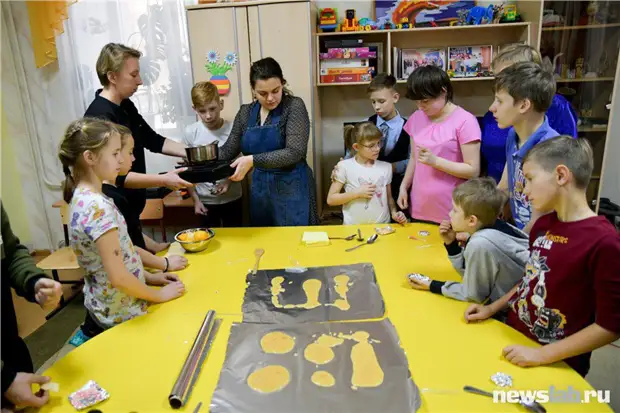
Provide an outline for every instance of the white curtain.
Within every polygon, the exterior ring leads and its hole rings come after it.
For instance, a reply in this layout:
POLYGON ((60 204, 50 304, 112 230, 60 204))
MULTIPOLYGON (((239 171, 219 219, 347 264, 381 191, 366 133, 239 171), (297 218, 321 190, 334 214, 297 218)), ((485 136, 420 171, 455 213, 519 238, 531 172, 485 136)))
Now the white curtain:
MULTIPOLYGON (((2 1, 2 90, 14 92, 2 94, 3 106, 13 144, 14 155, 19 161, 19 169, 34 248, 57 248, 63 237, 59 211, 51 205, 62 198, 60 184, 64 178, 57 154, 58 145, 68 123, 82 116, 100 86, 95 69, 98 53, 107 42, 118 42, 137 48, 145 54, 140 63, 144 84, 132 98, 138 109, 149 124, 162 135, 176 140, 180 139, 184 126, 196 120, 191 108, 190 93, 192 78, 189 57, 184 0, 82 0, 69 7, 70 19, 65 23, 66 33, 57 36, 58 62, 40 69, 35 68, 26 4, 21 1, 2 1)), ((155 173, 173 168, 176 163, 173 158, 147 152, 147 170, 155 173)))
MULTIPOLYGON (((184 0, 83 0, 71 6, 65 42, 62 46, 61 58, 72 64, 84 109, 88 106, 101 86, 97 77, 95 67, 97 58, 102 47, 109 42, 121 43, 142 51, 143 55, 140 61, 141 75, 144 84, 132 98, 139 111, 152 128, 164 136, 179 140, 185 126, 196 119, 191 107, 190 94, 192 83, 184 0)), ((147 153, 147 168, 149 172, 160 172, 174 167, 176 161, 169 157, 147 153)))

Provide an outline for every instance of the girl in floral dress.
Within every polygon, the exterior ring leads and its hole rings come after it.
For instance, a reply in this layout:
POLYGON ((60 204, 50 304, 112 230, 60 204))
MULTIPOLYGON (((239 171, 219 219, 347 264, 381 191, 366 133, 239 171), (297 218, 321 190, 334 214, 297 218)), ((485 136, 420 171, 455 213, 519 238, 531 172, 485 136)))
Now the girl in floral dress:
POLYGON ((70 206, 70 222, 69 227, 70 243, 81 267, 85 269, 84 301, 87 311, 86 320, 76 335, 71 339, 71 343, 77 346, 105 330, 130 319, 145 314, 149 302, 160 303, 175 299, 184 293, 184 285, 175 274, 164 273, 152 274, 145 271, 141 260, 130 239, 125 220, 112 201, 102 194, 102 181, 115 181, 122 163, 121 148, 121 138, 114 124, 106 121, 85 118, 70 124, 60 145, 59 156, 66 178, 64 185, 64 199, 70 206), (151 288, 147 284, 164 287, 160 289, 151 288))

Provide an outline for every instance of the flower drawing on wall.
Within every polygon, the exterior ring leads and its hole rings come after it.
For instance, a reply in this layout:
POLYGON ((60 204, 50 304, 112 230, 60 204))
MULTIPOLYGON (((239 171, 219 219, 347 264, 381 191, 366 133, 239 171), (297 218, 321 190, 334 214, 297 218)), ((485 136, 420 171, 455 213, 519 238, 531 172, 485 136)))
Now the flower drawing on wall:
POLYGON ((221 64, 219 54, 216 50, 212 50, 207 53, 206 60, 205 69, 213 76, 208 80, 217 87, 219 95, 226 95, 230 90, 230 81, 225 74, 232 69, 236 64, 238 60, 236 54, 233 52, 227 52, 221 64))

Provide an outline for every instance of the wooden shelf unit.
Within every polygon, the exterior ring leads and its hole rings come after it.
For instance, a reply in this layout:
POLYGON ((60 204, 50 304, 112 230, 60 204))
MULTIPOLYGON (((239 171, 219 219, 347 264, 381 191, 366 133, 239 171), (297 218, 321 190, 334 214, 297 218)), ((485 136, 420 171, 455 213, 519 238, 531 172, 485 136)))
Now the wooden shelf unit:
POLYGON ((610 23, 606 24, 600 24, 584 25, 564 26, 544 27, 540 30, 543 32, 557 31, 572 30, 585 30, 596 29, 615 28, 620 27, 620 23, 610 23))
POLYGON ((595 77, 591 78, 572 78, 574 79, 566 78, 558 78, 556 79, 556 83, 577 83, 600 82, 612 82, 616 79, 613 77, 595 77))

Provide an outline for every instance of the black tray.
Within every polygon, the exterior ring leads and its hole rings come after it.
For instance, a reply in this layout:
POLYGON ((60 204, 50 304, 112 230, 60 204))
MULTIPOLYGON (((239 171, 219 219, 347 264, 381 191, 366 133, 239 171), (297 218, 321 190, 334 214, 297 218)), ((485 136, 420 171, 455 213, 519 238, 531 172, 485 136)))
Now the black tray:
POLYGON ((227 178, 233 175, 235 170, 230 167, 230 163, 226 161, 219 161, 202 165, 189 166, 186 171, 179 173, 179 176, 183 179, 191 183, 202 183, 207 182, 214 183, 219 180, 227 178))

